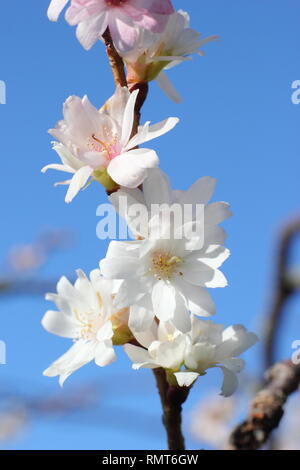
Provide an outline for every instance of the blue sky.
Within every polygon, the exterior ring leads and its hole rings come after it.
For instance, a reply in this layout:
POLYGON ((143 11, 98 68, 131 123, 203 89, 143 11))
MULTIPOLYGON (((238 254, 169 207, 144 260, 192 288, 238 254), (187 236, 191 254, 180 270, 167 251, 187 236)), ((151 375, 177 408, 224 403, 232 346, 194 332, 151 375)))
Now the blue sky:
MULTIPOLYGON (((219 34, 220 40, 205 47, 206 54, 171 71, 169 76, 184 98, 181 105, 171 103, 154 83, 143 111, 143 120, 159 121, 168 116, 179 116, 180 123, 175 130, 153 143, 160 156, 162 169, 169 174, 175 188, 186 189, 200 176, 209 175, 218 179, 215 200, 229 201, 235 216, 225 224, 229 235, 228 244, 233 254, 224 267, 230 286, 213 293, 218 309, 216 320, 225 324, 242 322, 259 333, 271 293, 276 234, 285 220, 299 211, 300 201, 299 185, 300 155, 299 124, 300 107, 291 103, 291 83, 300 78, 299 65, 299 2, 295 0, 217 0, 185 1, 175 0, 173 6, 189 10, 192 26, 204 35, 219 34)), ((75 38, 74 30, 61 19, 57 24, 50 23, 45 14, 49 1, 3 2, 0 15, 1 53, 0 79, 7 84, 7 105, 0 105, 0 148, 2 175, 0 194, 2 223, 0 253, 1 260, 13 245, 32 241, 45 227, 62 228, 74 232, 77 244, 71 249, 54 256, 39 275, 57 280, 61 274, 71 275, 79 267, 87 271, 96 268, 108 245, 96 238, 96 207, 106 199, 103 189, 94 183, 68 206, 64 202, 64 188, 52 187, 58 176, 54 173, 42 175, 39 168, 55 160, 47 130, 61 117, 63 101, 71 94, 88 95, 93 103, 100 107, 113 91, 113 84, 103 47, 100 43, 86 53, 75 38)), ((160 421, 160 407, 150 372, 132 372, 128 361, 120 350, 120 361, 105 370, 89 365, 69 379, 62 394, 81 384, 98 381, 103 392, 92 423, 53 419, 36 420, 17 440, 2 444, 4 448, 29 449, 100 449, 139 449, 164 448, 164 434, 160 421)), ((42 370, 70 346, 68 342, 50 335, 41 329, 40 320, 48 305, 41 298, 1 299, 1 317, 0 338, 7 343, 8 364, 0 368, 1 382, 33 394, 59 393, 57 380, 42 377, 42 370)), ((278 357, 290 357, 292 340, 300 339, 297 299, 288 306, 278 357)), ((219 373, 211 373, 197 384, 185 409, 186 417, 202 395, 220 384, 219 373)), ((260 348, 256 347, 247 357, 250 371, 260 371, 260 348)), ((200 445, 188 433, 187 442, 190 449, 200 445)))

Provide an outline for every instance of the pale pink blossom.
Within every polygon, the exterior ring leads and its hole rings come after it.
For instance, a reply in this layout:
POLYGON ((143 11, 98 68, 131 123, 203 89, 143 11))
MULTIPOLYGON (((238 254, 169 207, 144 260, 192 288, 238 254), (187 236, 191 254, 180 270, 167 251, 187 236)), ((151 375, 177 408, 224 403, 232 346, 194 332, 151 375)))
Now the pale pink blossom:
MULTIPOLYGON (((136 43, 138 36, 136 26, 142 27, 155 33, 161 33, 166 25, 169 16, 174 10, 170 0, 71 0, 71 4, 66 13, 66 21, 71 25, 78 25, 77 30, 77 37, 85 49, 90 49, 103 34, 108 26, 109 27, 115 46, 121 51, 127 51, 132 49, 136 43)), ((69 1, 67 0, 52 0, 48 10, 48 16, 50 20, 57 21, 60 14, 69 1)))
POLYGON ((138 92, 137 90, 130 94, 127 88, 118 87, 115 93, 100 111, 93 106, 85 95, 84 99, 74 96, 69 97, 64 105, 64 119, 57 124, 56 128, 49 131, 59 142, 55 141, 53 147, 61 159, 62 164, 50 164, 43 168, 42 172, 51 169, 62 171, 72 174, 72 178, 59 184, 69 185, 65 201, 70 203, 74 197, 88 182, 90 178, 96 179, 108 189, 115 184, 129 188, 139 187, 147 176, 148 169, 158 166, 159 162, 158 156, 154 150, 143 148, 135 148, 139 145, 162 135, 172 129, 178 122, 178 118, 169 118, 150 127, 149 122, 139 128, 138 133, 131 138, 134 122, 134 109, 138 92))

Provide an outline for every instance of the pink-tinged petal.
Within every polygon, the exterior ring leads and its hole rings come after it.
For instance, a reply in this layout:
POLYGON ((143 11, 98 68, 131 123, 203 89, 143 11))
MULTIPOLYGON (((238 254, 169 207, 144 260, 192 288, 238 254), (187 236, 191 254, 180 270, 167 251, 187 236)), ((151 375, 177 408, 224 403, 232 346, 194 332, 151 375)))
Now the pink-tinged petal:
POLYGON ((172 4, 170 0, 153 0, 151 1, 151 5, 149 7, 149 0, 144 0, 140 3, 147 5, 145 4, 148 4, 148 10, 152 13, 164 15, 169 15, 173 13, 174 9, 172 4))
POLYGON ((50 21, 57 21, 58 18, 60 14, 68 2, 70 0, 52 0, 49 6, 47 13, 48 17, 50 21))
POLYGON ((154 168, 158 166, 159 160, 155 151, 147 149, 137 149, 129 151, 118 156, 111 161, 107 169, 108 173, 115 182, 122 186, 129 188, 136 188, 143 182, 147 175, 148 168, 154 168))
POLYGON ((65 198, 65 202, 70 203, 73 199, 78 193, 85 185, 93 172, 93 168, 89 167, 90 166, 86 166, 84 167, 83 167, 75 173, 72 179, 65 198))
POLYGON ((109 17, 108 24, 115 47, 122 53, 130 51, 136 43, 138 36, 137 30, 131 18, 118 10, 118 14, 110 14, 109 17))
POLYGON ((104 12, 97 16, 94 16, 79 24, 76 31, 76 35, 79 41, 86 50, 90 49, 102 35, 107 27, 107 14, 104 12))
POLYGON ((73 0, 70 7, 67 11, 65 16, 67 22, 71 25, 75 25, 81 22, 85 21, 91 17, 97 15, 97 16, 104 12, 106 6, 104 2, 100 2, 97 0, 85 0, 84 2, 73 0))

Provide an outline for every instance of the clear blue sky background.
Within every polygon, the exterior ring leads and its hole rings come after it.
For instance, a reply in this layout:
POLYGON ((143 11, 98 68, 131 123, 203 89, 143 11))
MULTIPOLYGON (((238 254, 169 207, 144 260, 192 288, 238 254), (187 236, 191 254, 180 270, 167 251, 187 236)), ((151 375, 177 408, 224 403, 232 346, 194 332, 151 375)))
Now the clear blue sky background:
MULTIPOLYGON (((143 112, 143 119, 156 122, 168 116, 178 116, 182 120, 175 131, 154 142, 153 147, 159 152, 162 168, 169 173, 175 188, 187 188, 198 176, 209 175, 218 178, 216 199, 231 202, 234 217, 226 223, 232 256, 224 267, 230 286, 213 294, 218 306, 217 320, 224 323, 241 322, 260 332, 263 311, 267 308, 271 290, 276 233, 284 221, 300 209, 299 173, 300 169, 300 107, 291 103, 291 82, 300 78, 299 63, 300 37, 299 28, 300 6, 298 0, 174 0, 175 7, 190 11, 193 27, 207 35, 218 34, 222 40, 205 46, 206 55, 172 70, 169 75, 185 99, 179 106, 170 102, 154 84, 143 112)), ((40 167, 55 160, 47 130, 61 117, 62 103, 70 94, 87 95, 98 107, 113 93, 113 83, 101 43, 86 53, 75 38, 75 31, 62 20, 57 24, 50 23, 45 15, 49 0, 28 0, 24 2, 2 2, 0 20, 0 79, 7 83, 7 105, 0 105, 0 133, 1 175, 0 196, 1 212, 0 259, 5 257, 8 249, 15 244, 32 241, 44 227, 64 228, 75 232, 78 244, 70 250, 55 256, 40 275, 56 279, 62 274, 71 275, 78 266, 87 271, 95 268, 106 252, 107 244, 96 239, 96 206, 106 199, 103 189, 95 183, 68 206, 63 202, 65 188, 52 188, 60 175, 56 173, 40 174, 40 167)), ((160 410, 151 373, 131 371, 129 362, 120 351, 120 361, 106 369, 87 366, 69 379, 62 394, 81 384, 98 380, 103 394, 99 407, 85 422, 50 419, 37 421, 15 441, 3 444, 4 448, 33 449, 140 449, 163 448, 165 435, 160 422, 160 410)), ((40 326, 40 320, 48 304, 40 299, 17 298, 1 301, 0 339, 7 342, 8 365, 0 367, 1 383, 32 394, 57 393, 58 381, 41 376, 43 369, 69 347, 69 342, 46 333, 40 326)), ((278 357, 290 357, 292 340, 300 339, 298 303, 292 302, 287 313, 278 357)), ((201 396, 220 383, 220 374, 212 372, 197 384, 185 409, 186 417, 201 396)), ((260 371, 261 357, 259 347, 247 355, 250 371, 260 371)), ((190 448, 200 448, 188 433, 187 441, 190 448)))

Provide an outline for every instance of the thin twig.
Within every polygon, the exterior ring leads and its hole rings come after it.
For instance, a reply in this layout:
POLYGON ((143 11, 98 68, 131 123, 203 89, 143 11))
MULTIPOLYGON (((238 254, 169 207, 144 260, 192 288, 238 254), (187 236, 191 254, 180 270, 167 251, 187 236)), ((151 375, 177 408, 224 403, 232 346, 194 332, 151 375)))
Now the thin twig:
POLYGON ((298 218, 287 224, 282 233, 279 245, 279 249, 276 274, 274 300, 273 300, 270 311, 266 318, 268 318, 265 335, 265 365, 267 370, 275 361, 274 355, 278 332, 284 311, 285 304, 294 293, 299 290, 299 285, 297 285, 289 275, 289 268, 288 264, 293 243, 295 238, 300 232, 300 219, 298 218))
POLYGON ((167 432, 168 446, 169 450, 185 450, 185 446, 184 439, 181 428, 182 420, 181 415, 182 409, 182 405, 187 399, 190 389, 185 387, 180 387, 180 388, 169 385, 166 378, 166 373, 164 369, 161 368, 153 370, 155 376, 163 410, 163 423, 167 432))
POLYGON ((106 50, 109 61, 112 71, 116 87, 118 85, 123 87, 127 87, 127 82, 123 60, 118 53, 113 43, 109 29, 108 27, 103 35, 104 43, 105 41, 106 50))
POLYGON ((257 395, 252 403, 249 414, 247 419, 233 431, 230 440, 232 450, 258 450, 268 440, 271 435, 272 431, 278 427, 284 413, 284 406, 290 395, 298 389, 300 381, 300 365, 295 365, 290 361, 286 361, 277 363, 266 372, 266 386, 257 395))

